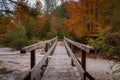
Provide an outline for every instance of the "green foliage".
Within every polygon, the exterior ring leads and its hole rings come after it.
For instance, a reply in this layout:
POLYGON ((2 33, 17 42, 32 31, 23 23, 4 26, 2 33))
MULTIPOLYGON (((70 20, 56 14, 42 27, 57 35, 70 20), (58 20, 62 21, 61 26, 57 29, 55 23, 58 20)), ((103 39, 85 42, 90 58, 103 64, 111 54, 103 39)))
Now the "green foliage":
POLYGON ((104 57, 111 59, 113 59, 117 61, 120 61, 120 54, 119 56, 120 52, 120 34, 119 36, 120 32, 112 33, 107 34, 109 33, 107 33, 103 30, 99 29, 98 36, 98 38, 94 39, 91 38, 87 39, 88 43, 88 45, 93 46, 95 48, 96 52, 96 54, 97 54, 104 57))
POLYGON ((29 40, 33 38, 35 34, 35 30, 33 29, 35 29, 35 25, 33 20, 29 18, 28 18, 25 23, 25 25, 26 35, 29 40))
POLYGON ((120 52, 120 32, 115 32, 117 33, 112 33, 106 36, 106 43, 113 47, 114 47, 114 49, 113 56, 115 60, 120 61, 120 54, 119 56, 120 52))
POLYGON ((100 28, 98 30, 97 36, 98 34, 98 38, 94 39, 90 38, 87 39, 88 43, 88 45, 89 45, 93 47, 94 47, 97 55, 109 58, 111 58, 113 54, 114 49, 115 48, 106 43, 105 39, 105 35, 108 33, 106 32, 100 28))
POLYGON ((68 18, 69 17, 69 13, 67 11, 64 7, 64 5, 62 5, 58 6, 55 10, 56 13, 57 11, 58 16, 62 18, 68 18))
POLYGON ((105 43, 105 40, 99 39, 101 38, 94 39, 90 38, 89 40, 88 38, 88 45, 89 45, 95 48, 95 53, 100 56, 105 57, 109 59, 113 59, 112 55, 113 56, 114 49, 115 48, 105 43))
POLYGON ((24 28, 24 26, 23 26, 19 23, 17 23, 15 27, 12 31, 8 32, 7 35, 8 44, 7 45, 16 49, 20 49, 24 46, 28 45, 29 43, 28 38, 27 40, 26 32, 24 28))
POLYGON ((34 17, 35 18, 40 15, 43 14, 36 9, 37 8, 32 7, 30 10, 30 16, 34 17))
POLYGON ((47 37, 47 34, 51 34, 50 31, 50 26, 48 25, 43 25, 45 26, 41 26, 41 28, 38 33, 39 34, 39 38, 42 39, 47 39, 48 35, 47 37))
POLYGON ((3 25, 4 23, 3 18, 4 20, 4 17, 1 13, 0 15, 0 25, 3 25))
POLYGON ((63 40, 63 33, 62 32, 58 32, 57 34, 58 38, 58 40, 63 40))
POLYGON ((48 32, 47 35, 47 39, 50 39, 56 36, 57 34, 54 32, 48 32))

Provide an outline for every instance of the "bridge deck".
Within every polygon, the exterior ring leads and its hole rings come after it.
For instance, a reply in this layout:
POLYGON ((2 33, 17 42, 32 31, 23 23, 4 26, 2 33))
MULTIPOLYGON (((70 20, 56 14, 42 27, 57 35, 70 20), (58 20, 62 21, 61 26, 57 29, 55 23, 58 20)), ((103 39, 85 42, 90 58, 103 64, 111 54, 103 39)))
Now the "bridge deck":
POLYGON ((46 69, 43 75, 42 80, 77 80, 77 78, 74 71, 72 66, 71 65, 71 58, 68 56, 64 46, 63 47, 62 43, 58 42, 58 43, 53 54, 50 58, 50 60, 46 69))

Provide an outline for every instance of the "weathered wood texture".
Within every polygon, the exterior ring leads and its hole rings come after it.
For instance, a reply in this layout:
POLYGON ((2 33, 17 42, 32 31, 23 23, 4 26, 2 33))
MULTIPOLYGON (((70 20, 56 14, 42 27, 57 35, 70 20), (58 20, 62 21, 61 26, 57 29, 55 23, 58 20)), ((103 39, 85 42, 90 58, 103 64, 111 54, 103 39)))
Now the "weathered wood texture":
POLYGON ((71 50, 68 45, 66 41, 64 40, 65 45, 66 49, 70 55, 72 59, 78 70, 80 75, 81 75, 81 79, 84 80, 85 76, 85 72, 82 67, 81 65, 71 50))
MULTIPOLYGON (((45 45, 49 43, 53 43, 57 38, 56 36, 55 38, 45 41, 40 42, 29 46, 24 47, 21 49, 21 53, 28 52, 33 51, 31 50, 39 49, 43 48, 43 45, 45 45)), ((47 45, 47 47, 48 47, 48 46, 47 45)), ((47 48, 47 50, 48 50, 48 49, 47 48)))
POLYGON ((94 53, 94 48, 90 46, 79 43, 71 40, 65 37, 64 38, 65 40, 73 45, 74 45, 88 53, 94 53))
POLYGON ((35 60, 35 50, 32 50, 31 53, 31 57, 30 55, 31 59, 30 58, 31 61, 31 70, 34 66, 36 61, 35 60))
POLYGON ((68 55, 70 55, 73 61, 72 60, 72 64, 76 63, 75 64, 78 70, 80 75, 81 75, 81 79, 84 80, 86 80, 87 77, 89 80, 95 80, 90 74, 86 72, 86 53, 94 53, 94 48, 80 43, 76 42, 66 38, 67 37, 64 37, 64 41, 66 49, 68 53, 68 55), (73 45, 79 48, 81 52, 81 56, 82 54, 81 59, 81 63, 79 60, 74 54, 72 51, 73 49, 72 50, 72 45, 73 45))
POLYGON ((94 52, 94 48, 85 45, 71 40, 66 38, 67 37, 64 37, 64 41, 65 47, 64 45, 59 43, 57 44, 57 38, 57 37, 50 40, 44 41, 42 43, 38 43, 30 46, 24 47, 21 51, 25 52, 30 51, 31 53, 31 68, 32 68, 30 72, 24 79, 25 80, 42 80, 40 79, 45 80, 77 80, 77 78, 75 74, 73 69, 73 65, 75 65, 77 68, 82 80, 96 80, 87 72, 86 71, 86 53, 89 53, 94 52), (40 62, 36 65, 35 64, 35 50, 41 47, 42 45, 46 45, 45 49, 46 51, 46 53, 40 62), (81 52, 82 56, 81 61, 81 63, 78 59, 73 53, 73 45, 79 48, 81 52), (56 48, 56 43, 57 45, 57 47, 56 48))
POLYGON ((73 70, 73 67, 71 65, 71 59, 68 55, 65 49, 65 47, 60 45, 60 43, 58 43, 56 48, 55 49, 55 50, 52 56, 48 57, 50 58, 50 60, 46 69, 46 70, 43 75, 42 80, 77 80, 77 79, 73 70))
POLYGON ((31 73, 31 80, 40 80, 41 79, 41 75, 39 74, 42 74, 42 67, 46 64, 48 64, 48 57, 53 51, 54 50, 57 43, 57 39, 56 41, 53 45, 44 56, 40 62, 32 68, 31 73))
POLYGON ((31 70, 29 74, 25 74, 27 75, 22 79, 25 80, 30 80, 28 79, 33 80, 39 80, 41 77, 40 73, 41 75, 43 72, 44 67, 46 67, 48 63, 48 55, 49 57, 50 53, 51 55, 54 50, 57 43, 57 37, 54 38, 46 41, 45 41, 35 44, 22 48, 21 52, 25 52, 30 51, 31 53, 31 57, 30 55, 31 59, 30 57, 31 65, 31 70), (47 47, 46 53, 40 62, 36 65, 35 64, 36 60, 35 62, 35 50, 40 48, 40 46, 43 47, 41 46, 46 45, 45 49, 47 47))

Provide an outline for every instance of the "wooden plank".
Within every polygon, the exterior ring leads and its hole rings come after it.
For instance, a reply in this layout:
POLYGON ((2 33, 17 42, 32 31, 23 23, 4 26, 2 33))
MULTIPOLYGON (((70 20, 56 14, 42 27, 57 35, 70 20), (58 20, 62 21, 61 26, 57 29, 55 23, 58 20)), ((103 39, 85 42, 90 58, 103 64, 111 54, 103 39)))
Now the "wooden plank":
POLYGON ((79 43, 66 38, 65 36, 64 38, 65 40, 70 43, 74 45, 88 53, 94 53, 94 48, 90 46, 79 43))
POLYGON ((56 47, 54 52, 52 56, 51 55, 49 63, 45 71, 41 80, 79 80, 76 78, 79 78, 75 75, 73 67, 71 65, 71 58, 68 56, 64 46, 59 45, 62 43, 60 41, 57 45, 57 47, 56 47))
POLYGON ((22 75, 20 80, 30 80, 31 72, 29 70, 22 78, 22 75))
MULTIPOLYGON (((31 80, 33 80, 39 77, 38 76, 40 76, 40 74, 42 70, 41 70, 42 66, 43 66, 48 58, 48 57, 55 48, 55 47, 57 43, 57 39, 51 48, 48 51, 42 59, 37 65, 34 66, 31 71, 31 80)), ((40 78, 40 77, 39 78, 40 78)))
POLYGON ((65 40, 64 39, 64 43, 67 50, 74 62, 78 70, 80 75, 81 75, 81 79, 84 80, 85 80, 85 72, 79 62, 75 56, 72 52, 68 45, 67 44, 65 40))
POLYGON ((86 53, 90 53, 95 51, 94 50, 92 47, 81 44, 79 44, 73 41, 66 38, 65 37, 64 42, 68 53, 69 53, 73 60, 75 64, 78 69, 79 73, 80 73, 81 77, 82 80, 86 80, 86 76, 89 80, 96 80, 87 72, 86 71, 86 53), (70 43, 80 48, 81 50, 81 54, 82 52, 81 56, 82 55, 81 62, 80 64, 80 62, 75 56, 70 48, 72 46, 69 47, 67 43, 68 41, 70 45, 70 43), (83 72, 81 72, 81 71, 82 68, 82 71, 85 71, 83 72), (66 43, 66 41, 67 41, 67 42, 66 43), (82 66, 81 67, 81 65, 82 65, 82 66))

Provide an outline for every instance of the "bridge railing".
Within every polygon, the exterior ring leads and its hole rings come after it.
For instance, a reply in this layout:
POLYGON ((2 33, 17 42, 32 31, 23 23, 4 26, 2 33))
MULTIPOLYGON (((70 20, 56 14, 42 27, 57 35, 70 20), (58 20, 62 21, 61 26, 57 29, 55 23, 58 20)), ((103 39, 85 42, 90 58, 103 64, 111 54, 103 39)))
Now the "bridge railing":
POLYGON ((52 53, 54 50, 56 46, 58 40, 56 36, 55 38, 45 41, 38 43, 28 46, 25 47, 21 49, 21 53, 30 52, 31 56, 30 55, 31 59, 30 57, 31 65, 31 69, 29 73, 25 75, 26 76, 21 79, 23 80, 36 80, 40 79, 44 71, 44 70, 47 66, 48 62, 48 58, 51 53, 52 55, 52 53), (35 65, 35 61, 36 63, 35 58, 35 50, 40 49, 44 46, 45 44, 45 48, 46 52, 44 56, 39 62, 39 63, 35 65))
POLYGON ((72 63, 71 64, 76 66, 78 70, 80 75, 81 75, 81 80, 86 80, 87 79, 91 80, 95 80, 86 70, 86 53, 94 53, 94 48, 80 43, 73 41, 65 37, 64 38, 64 43, 69 56, 71 57, 72 61, 72 63), (81 63, 80 60, 74 55, 73 50, 73 46, 75 46, 79 48, 81 55, 81 63))

